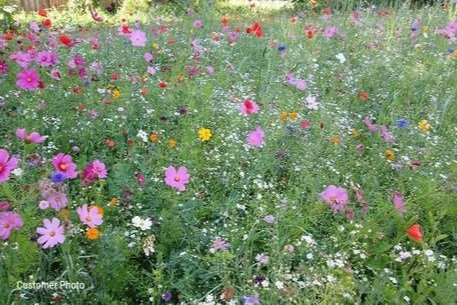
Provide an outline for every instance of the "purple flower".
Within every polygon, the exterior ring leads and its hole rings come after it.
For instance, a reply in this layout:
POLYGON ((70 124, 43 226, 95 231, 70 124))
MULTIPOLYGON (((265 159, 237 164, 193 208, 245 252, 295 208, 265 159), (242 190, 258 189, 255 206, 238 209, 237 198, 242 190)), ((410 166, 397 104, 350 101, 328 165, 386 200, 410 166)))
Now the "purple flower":
POLYGON ((172 297, 172 293, 168 291, 162 294, 162 300, 166 302, 167 302, 171 301, 172 297))
POLYGON ((43 220, 44 227, 37 227, 36 231, 40 236, 37 241, 44 249, 53 247, 60 243, 62 243, 65 241, 64 230, 64 226, 60 224, 60 220, 56 218, 51 219, 53 220, 47 219, 43 220))
POLYGON ((146 33, 140 30, 133 30, 130 36, 130 41, 131 39, 132 46, 136 46, 145 47, 146 45, 147 38, 146 37, 146 33))
POLYGON ((328 38, 330 38, 334 36, 338 33, 338 30, 336 26, 329 26, 331 27, 326 27, 324 30, 324 31, 323 35, 328 38))
POLYGON ((224 240, 220 238, 217 238, 212 241, 212 246, 209 251, 212 253, 216 253, 215 252, 228 249, 230 246, 230 244, 224 240))
POLYGON ((258 263, 262 265, 267 265, 269 261, 269 256, 263 253, 259 253, 261 254, 257 254, 255 258, 258 263))
POLYGON ((260 301, 259 300, 257 295, 252 295, 248 296, 243 296, 242 295, 241 300, 244 304, 245 305, 261 305, 260 301))
POLYGON ((182 192, 186 189, 185 184, 189 183, 189 180, 190 176, 186 168, 182 166, 177 170, 174 166, 169 166, 165 171, 165 178, 164 180, 166 184, 172 187, 177 189, 182 192))
POLYGON ((398 191, 393 191, 391 195, 392 197, 392 203, 395 209, 398 213, 402 215, 406 210, 405 209, 404 198, 402 194, 398 191))
POLYGON ((0 149, 0 184, 8 180, 9 179, 9 175, 11 171, 17 168, 19 161, 16 157, 12 156, 10 157, 9 152, 4 149, 0 149))

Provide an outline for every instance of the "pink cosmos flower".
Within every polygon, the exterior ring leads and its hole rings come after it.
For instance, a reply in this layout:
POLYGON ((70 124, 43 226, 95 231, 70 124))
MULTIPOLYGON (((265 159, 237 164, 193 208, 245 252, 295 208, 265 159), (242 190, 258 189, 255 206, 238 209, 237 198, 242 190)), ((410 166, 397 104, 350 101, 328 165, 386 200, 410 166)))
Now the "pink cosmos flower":
POLYGON ((220 238, 217 238, 212 241, 212 246, 209 251, 212 253, 214 253, 218 251, 226 250, 227 249, 230 247, 230 244, 226 241, 220 238))
POLYGON ((402 215, 406 210, 405 207, 404 198, 402 194, 398 191, 393 191, 391 195, 392 197, 392 203, 395 209, 398 213, 402 215))
POLYGON ((83 181, 86 185, 91 183, 92 182, 96 179, 103 179, 107 177, 107 173, 106 166, 104 163, 99 160, 94 160, 94 161, 88 164, 84 170, 81 177, 83 181))
POLYGON ((59 70, 57 69, 53 69, 50 71, 50 75, 53 79, 58 80, 62 79, 61 78, 61 74, 59 70))
POLYGON ((264 144, 265 140, 264 141, 265 135, 263 130, 261 127, 257 127, 256 129, 248 134, 246 139, 248 144, 249 145, 253 147, 260 147, 264 144))
POLYGON ((81 222, 85 224, 91 228, 95 228, 103 223, 103 215, 97 206, 92 206, 88 207, 88 206, 89 205, 85 204, 77 209, 77 213, 81 222))
POLYGON ((133 30, 130 36, 130 39, 132 43, 132 46, 136 46, 145 47, 146 45, 147 38, 146 37, 146 33, 140 30, 133 30))
POLYGON ((53 218, 52 220, 46 219, 43 220, 44 227, 37 227, 36 231, 40 236, 37 241, 44 249, 53 247, 64 242, 65 241, 64 230, 64 226, 60 224, 60 220, 57 218, 53 218))
POLYGON ((339 212, 343 212, 348 202, 348 194, 346 189, 332 185, 330 185, 321 193, 320 194, 321 199, 325 201, 330 204, 331 208, 334 213, 339 212))
POLYGON ((9 175, 11 171, 17 168, 18 164, 18 159, 14 157, 10 157, 9 153, 4 149, 0 149, 0 183, 2 183, 8 180, 9 180, 9 175))
POLYGON ((12 54, 11 54, 9 58, 13 60, 20 66, 24 69, 25 69, 32 63, 33 59, 31 55, 31 53, 16 52, 12 54))
POLYGON ((37 132, 33 132, 29 134, 27 134, 25 129, 24 128, 20 128, 16 130, 16 136, 23 140, 27 143, 30 144, 30 143, 39 144, 45 141, 47 137, 48 136, 42 136, 38 133, 37 132))
POLYGON ((303 91, 304 90, 307 88, 307 84, 306 81, 300 79, 296 79, 295 83, 295 87, 299 90, 303 91))
POLYGON ((248 99, 247 99, 242 103, 240 104, 239 109, 241 113, 249 115, 258 112, 260 108, 258 104, 248 99))
POLYGON ((145 61, 149 62, 154 59, 154 57, 152 53, 148 52, 144 53, 143 57, 145 60, 145 61))
POLYGON ((22 89, 27 90, 35 90, 39 85, 40 81, 40 77, 38 73, 35 69, 24 69, 22 72, 18 72, 17 76, 16 85, 22 89))
POLYGON ((290 72, 287 72, 285 75, 286 82, 290 85, 294 85, 294 87, 296 83, 296 79, 294 74, 290 72))
POLYGON ((59 211, 67 205, 68 201, 67 197, 65 193, 60 191, 54 191, 45 199, 54 210, 59 211))
POLYGON ((190 176, 186 168, 182 166, 177 170, 174 166, 169 166, 165 171, 165 178, 164 180, 166 184, 177 189, 182 192, 186 189, 185 184, 189 183, 189 180, 190 176))
POLYGON ((200 20, 195 20, 193 24, 195 26, 193 27, 200 28, 203 26, 203 22, 200 20))
POLYGON ((35 58, 36 63, 41 66, 44 67, 54 66, 55 65, 59 63, 59 59, 57 54, 55 53, 44 51, 40 51, 42 52, 38 52, 35 58))
POLYGON ((338 30, 336 26, 329 26, 331 27, 326 27, 324 30, 324 34, 323 32, 324 37, 330 38, 334 36, 338 33, 338 30))
POLYGON ((52 163, 56 170, 56 171, 60 172, 64 174, 70 179, 72 179, 77 177, 76 164, 72 162, 72 158, 70 155, 66 155, 63 153, 59 153, 53 157, 53 159, 52 163))
POLYGON ((23 226, 23 221, 20 215, 16 213, 12 212, 3 212, 1 213, 0 214, 0 239, 5 240, 9 238, 12 231, 12 230, 16 230, 23 226))

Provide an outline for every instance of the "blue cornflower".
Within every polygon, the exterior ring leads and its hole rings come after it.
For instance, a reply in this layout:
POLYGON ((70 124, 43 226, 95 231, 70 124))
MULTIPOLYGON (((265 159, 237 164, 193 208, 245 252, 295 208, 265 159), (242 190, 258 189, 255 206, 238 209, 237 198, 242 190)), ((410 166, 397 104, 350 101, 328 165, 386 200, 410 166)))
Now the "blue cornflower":
POLYGON ((409 122, 402 118, 397 120, 396 121, 396 125, 401 128, 405 128, 409 126, 409 122))
POLYGON ((59 172, 53 172, 55 173, 51 174, 51 179, 53 183, 61 183, 67 180, 67 176, 63 173, 59 172))
POLYGON ((278 51, 282 52, 286 50, 286 46, 284 45, 280 45, 277 47, 278 51))
POLYGON ((172 297, 172 293, 168 291, 164 293, 163 292, 162 297, 163 301, 167 302, 171 301, 172 297))

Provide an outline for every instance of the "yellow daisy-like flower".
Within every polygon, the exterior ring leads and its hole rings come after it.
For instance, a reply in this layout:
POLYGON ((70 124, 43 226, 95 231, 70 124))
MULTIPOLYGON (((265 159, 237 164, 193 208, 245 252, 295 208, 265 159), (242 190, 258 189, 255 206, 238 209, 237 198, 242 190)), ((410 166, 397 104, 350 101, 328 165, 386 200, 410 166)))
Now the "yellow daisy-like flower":
POLYGON ((203 141, 208 141, 212 136, 211 130, 206 128, 200 128, 198 132, 199 138, 203 141))
POLYGON ((152 48, 157 49, 159 48, 159 44, 157 42, 153 42, 155 43, 152 43, 152 48))
POLYGON ((116 88, 117 89, 113 89, 112 92, 112 96, 117 99, 118 98, 121 96, 121 92, 120 90, 116 88))
POLYGON ((286 120, 288 116, 288 113, 286 112, 281 112, 280 117, 281 120, 286 120))
POLYGON ((395 158, 395 152, 392 150, 386 150, 384 154, 384 155, 386 158, 387 159, 391 161, 393 161, 395 158))
POLYGON ((429 132, 429 131, 431 127, 428 121, 426 120, 421 120, 418 124, 419 129, 423 132, 429 132))
POLYGON ((172 139, 171 138, 168 142, 168 147, 171 148, 175 148, 177 144, 176 140, 172 139))
POLYGON ((339 145, 341 141, 340 136, 338 135, 334 135, 331 137, 331 141, 335 144, 339 145))
POLYGON ((289 114, 289 118, 292 119, 296 119, 298 117, 298 113, 294 112, 293 112, 289 114))
POLYGON ((360 136, 360 132, 356 129, 352 129, 351 131, 351 135, 352 137, 356 137, 360 136))

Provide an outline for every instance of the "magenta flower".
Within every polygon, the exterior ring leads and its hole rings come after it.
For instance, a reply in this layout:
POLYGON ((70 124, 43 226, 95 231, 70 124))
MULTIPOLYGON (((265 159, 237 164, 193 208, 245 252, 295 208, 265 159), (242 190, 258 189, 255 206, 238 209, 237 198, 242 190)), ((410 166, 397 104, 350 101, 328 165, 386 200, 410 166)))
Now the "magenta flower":
POLYGON ((70 179, 72 179, 77 177, 76 164, 72 162, 72 158, 70 155, 66 155, 63 153, 59 153, 53 157, 53 159, 52 163, 56 170, 56 171, 60 172, 64 174, 70 179))
POLYGON ((241 113, 249 115, 258 112, 260 108, 258 104, 248 99, 247 99, 242 103, 240 104, 239 109, 241 113))
POLYGON ((54 210, 59 211, 67 205, 68 201, 67 197, 65 193, 60 191, 53 191, 46 199, 46 200, 54 210))
POLYGON ((263 130, 261 127, 257 127, 256 129, 248 134, 246 139, 248 144, 249 145, 253 147, 260 147, 264 144, 265 140, 264 141, 265 135, 263 130))
POLYGON ((39 85, 40 81, 40 77, 38 73, 35 69, 25 69, 21 72, 18 72, 17 77, 16 85, 22 89, 27 90, 35 90, 39 85))
POLYGON ((0 75, 5 74, 7 74, 9 70, 9 67, 6 61, 2 60, 0 60, 0 75))
POLYGON ((64 226, 60 224, 60 220, 57 218, 53 218, 52 220, 46 219, 43 220, 44 227, 37 227, 36 231, 40 236, 37 241, 44 249, 53 247, 64 242, 65 241, 64 230, 64 226))
POLYGON ((88 206, 89 205, 85 204, 77 209, 77 213, 81 222, 85 224, 91 228, 95 228, 103 223, 103 218, 102 220, 103 215, 100 210, 96 206, 92 206, 88 207, 88 206))
POLYGON ((164 180, 166 184, 177 189, 181 192, 185 190, 185 184, 189 183, 189 180, 190 176, 186 168, 182 166, 177 170, 174 166, 169 166, 165 171, 165 178, 164 180))
POLYGON ((130 41, 131 39, 132 46, 138 46, 145 47, 146 45, 147 38, 146 37, 146 33, 140 30, 133 30, 130 36, 130 41))
POLYGON ((306 89, 307 88, 307 84, 305 80, 297 79, 295 81, 295 86, 297 89, 302 91, 306 89))
POLYGON ((9 180, 9 175, 11 171, 17 168, 18 164, 18 159, 14 157, 10 157, 9 153, 4 149, 0 149, 0 183, 2 183, 8 180, 9 180))
POLYGON ((391 195, 392 197, 392 203, 395 209, 399 214, 403 214, 406 211, 405 208, 404 198, 402 194, 398 191, 393 191, 391 195))
POLYGON ((321 193, 320 194, 321 199, 330 204, 331 208, 334 213, 339 212, 343 212, 348 202, 348 194, 346 189, 332 185, 330 185, 321 193))
POLYGON ((28 144, 32 143, 35 144, 39 144, 45 141, 47 137, 48 136, 42 136, 38 133, 37 132, 33 132, 29 134, 27 134, 25 129, 24 128, 20 128, 15 131, 16 136, 23 140, 28 144))
POLYGON ((5 240, 6 240, 10 237, 12 230, 16 230, 23 226, 23 221, 20 215, 16 213, 12 212, 3 212, 1 213, 0 214, 0 239, 5 240))
POLYGON ((86 185, 91 183, 92 182, 96 179, 103 179, 107 177, 107 172, 105 164, 99 160, 94 160, 94 161, 88 164, 84 170, 81 177, 83 181, 86 185))

